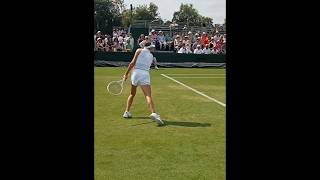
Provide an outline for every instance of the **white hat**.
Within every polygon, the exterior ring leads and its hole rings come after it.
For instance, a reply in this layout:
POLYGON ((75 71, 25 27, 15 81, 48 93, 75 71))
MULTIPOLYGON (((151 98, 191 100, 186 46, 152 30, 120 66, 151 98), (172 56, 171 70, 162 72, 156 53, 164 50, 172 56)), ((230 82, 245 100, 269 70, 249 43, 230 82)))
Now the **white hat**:
POLYGON ((160 33, 162 33, 161 29, 159 32, 160 33))
POLYGON ((155 30, 153 28, 151 32, 155 32, 155 30))
POLYGON ((191 30, 190 32, 189 30, 188 34, 192 34, 191 30))
POLYGON ((199 43, 197 46, 198 47, 200 47, 199 43))

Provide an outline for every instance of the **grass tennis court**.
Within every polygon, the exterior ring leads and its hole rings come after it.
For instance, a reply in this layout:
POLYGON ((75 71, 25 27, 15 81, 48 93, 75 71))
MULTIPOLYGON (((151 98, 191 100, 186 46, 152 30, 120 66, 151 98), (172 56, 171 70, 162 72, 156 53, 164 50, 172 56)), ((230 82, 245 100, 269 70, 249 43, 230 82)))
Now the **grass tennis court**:
POLYGON ((203 96, 180 84, 166 77, 169 77, 224 104, 226 97, 225 69, 199 68, 162 68, 158 70, 150 69, 153 96, 156 110, 167 125, 160 127, 149 119, 149 114, 143 94, 139 87, 131 109, 134 118, 129 120, 122 118, 130 88, 130 79, 126 80, 122 95, 116 96, 109 94, 106 89, 107 82, 120 79, 125 71, 125 67, 95 67, 95 106, 95 128, 94 132, 95 142, 95 180, 187 180, 191 179, 222 180, 226 180, 226 107, 208 98, 203 96))

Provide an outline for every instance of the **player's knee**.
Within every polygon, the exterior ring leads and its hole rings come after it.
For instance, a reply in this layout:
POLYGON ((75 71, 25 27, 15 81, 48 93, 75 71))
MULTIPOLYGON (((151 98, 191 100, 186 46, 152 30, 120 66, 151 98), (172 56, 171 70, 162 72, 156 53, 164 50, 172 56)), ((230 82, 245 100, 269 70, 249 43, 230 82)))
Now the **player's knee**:
POLYGON ((130 96, 133 97, 136 95, 136 91, 131 91, 130 96))

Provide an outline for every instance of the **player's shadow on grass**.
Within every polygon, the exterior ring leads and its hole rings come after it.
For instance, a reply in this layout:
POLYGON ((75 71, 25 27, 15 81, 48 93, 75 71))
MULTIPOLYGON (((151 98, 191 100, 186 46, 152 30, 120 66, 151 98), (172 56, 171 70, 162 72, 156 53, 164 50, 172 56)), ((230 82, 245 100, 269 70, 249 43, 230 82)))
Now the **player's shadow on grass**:
MULTIPOLYGON (((145 124, 154 123, 150 120, 149 122, 146 122, 138 124, 132 125, 133 126, 144 125, 145 124)), ((150 119, 150 117, 131 117, 133 118, 129 118, 132 119, 150 119)))
MULTIPOLYGON (((212 125, 209 123, 205 123, 191 122, 181 121, 177 121, 163 120, 165 124, 161 126, 176 126, 193 127, 209 127, 212 125)), ((151 121, 150 117, 133 117, 130 119, 146 119, 150 120, 150 121, 138 124, 137 124, 131 126, 145 125, 144 124, 154 123, 154 121, 151 121)))
POLYGON ((191 122, 181 121, 177 121, 163 120, 165 124, 164 126, 177 126, 192 127, 209 127, 212 125, 209 123, 205 123, 191 122))
POLYGON ((129 118, 132 119, 150 119, 150 117, 131 117, 133 118, 129 118))

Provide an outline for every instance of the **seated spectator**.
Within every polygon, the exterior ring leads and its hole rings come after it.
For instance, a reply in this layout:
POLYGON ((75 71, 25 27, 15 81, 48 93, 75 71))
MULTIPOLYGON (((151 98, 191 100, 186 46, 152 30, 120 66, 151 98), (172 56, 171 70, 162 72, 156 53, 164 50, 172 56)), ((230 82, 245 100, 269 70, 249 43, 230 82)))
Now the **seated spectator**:
POLYGON ((211 37, 211 40, 209 44, 209 48, 211 49, 215 46, 214 37, 211 37))
POLYGON ((141 34, 137 41, 137 45, 140 46, 140 43, 145 40, 145 38, 144 34, 141 34))
POLYGON ((103 42, 102 38, 98 38, 96 43, 96 47, 98 51, 104 51, 105 47, 104 40, 103 42))
POLYGON ((193 53, 196 54, 202 54, 203 52, 201 48, 201 45, 198 44, 196 47, 196 48, 193 53))
POLYGON ((223 43, 219 40, 218 40, 215 45, 214 47, 216 48, 219 53, 221 52, 221 48, 222 44, 220 43, 223 43))
POLYGON ((98 50, 96 45, 97 43, 97 39, 100 38, 101 38, 101 31, 97 31, 97 32, 94 36, 94 49, 95 51, 98 50))
POLYGON ((98 38, 101 38, 101 31, 97 31, 97 32, 94 36, 95 40, 97 41, 98 38))
POLYGON ((174 40, 177 38, 175 37, 179 34, 176 32, 174 32, 172 38, 174 40))
POLYGON ((106 52, 113 52, 113 45, 112 38, 110 37, 108 37, 108 41, 106 45, 106 49, 105 47, 106 52))
POLYGON ((191 41, 190 41, 188 36, 184 36, 184 38, 182 42, 182 43, 187 44, 191 44, 191 41))
POLYGON ((188 39, 190 40, 191 46, 194 42, 195 44, 196 39, 195 36, 193 36, 191 31, 189 31, 188 34, 188 39))
POLYGON ((217 35, 216 33, 213 37, 214 42, 217 42, 219 39, 218 33, 217 35))
POLYGON ((154 29, 152 29, 151 34, 149 34, 150 36, 150 40, 152 44, 152 45, 156 45, 157 37, 157 35, 154 29))
POLYGON ((122 47, 121 47, 117 38, 114 39, 113 48, 113 52, 115 52, 122 51, 122 47))
POLYGON ((118 36, 118 34, 117 29, 113 29, 112 37, 113 36, 114 37, 118 36))
POLYGON ((211 54, 211 49, 210 51, 209 46, 207 43, 205 47, 202 51, 202 53, 205 54, 211 54))
POLYGON ((159 35, 157 37, 157 41, 158 41, 160 46, 160 50, 161 50, 165 49, 166 45, 166 42, 165 37, 162 31, 159 31, 159 35))
POLYGON ((174 41, 174 46, 175 50, 178 50, 180 47, 182 43, 181 38, 180 40, 180 35, 177 35, 175 40, 174 41))
POLYGON ((102 38, 101 38, 104 42, 104 49, 107 53, 108 51, 108 47, 109 49, 108 44, 108 40, 109 42, 108 37, 106 34, 106 36, 102 36, 102 38))
POLYGON ((213 53, 211 54, 220 54, 219 50, 215 47, 214 47, 211 52, 213 53))
POLYGON ((201 48, 201 39, 199 36, 196 40, 196 42, 192 45, 192 49, 195 50, 199 44, 201 48))
POLYGON ((124 49, 124 38, 122 34, 121 33, 118 37, 119 47, 120 45, 121 49, 124 49))
POLYGON ((222 34, 219 39, 220 43, 223 44, 224 42, 224 36, 222 34))
POLYGON ((206 33, 207 32, 203 32, 202 35, 201 40, 202 38, 202 47, 205 47, 206 44, 208 44, 206 33))
POLYGON ((172 39, 172 36, 171 38, 169 34, 165 34, 165 38, 166 44, 169 46, 167 46, 169 51, 172 51, 170 50, 174 49, 173 37, 172 39))
POLYGON ((182 46, 178 52, 178 53, 187 54, 192 53, 189 49, 188 50, 184 43, 182 43, 182 46))

